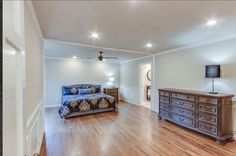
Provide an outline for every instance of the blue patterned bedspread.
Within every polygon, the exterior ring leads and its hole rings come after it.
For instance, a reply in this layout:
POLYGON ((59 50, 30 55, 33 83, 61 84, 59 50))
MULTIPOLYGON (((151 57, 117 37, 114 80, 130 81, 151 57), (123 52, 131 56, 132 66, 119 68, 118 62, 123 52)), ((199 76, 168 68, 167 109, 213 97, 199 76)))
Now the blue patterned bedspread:
POLYGON ((114 108, 115 111, 117 108, 114 97, 101 93, 95 93, 93 94, 75 95, 66 95, 62 96, 62 105, 59 110, 59 115, 60 113, 61 118, 66 117, 71 113, 76 112, 82 112, 96 110, 101 109, 105 109, 114 108))

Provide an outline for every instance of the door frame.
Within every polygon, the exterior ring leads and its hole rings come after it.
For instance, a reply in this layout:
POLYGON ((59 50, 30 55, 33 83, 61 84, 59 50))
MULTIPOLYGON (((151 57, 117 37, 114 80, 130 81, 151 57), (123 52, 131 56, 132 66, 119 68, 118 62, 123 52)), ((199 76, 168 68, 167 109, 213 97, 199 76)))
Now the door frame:
MULTIPOLYGON (((24 135, 25 137, 25 131, 26 129, 25 124, 24 107, 25 99, 24 95, 25 81, 25 57, 24 24, 24 1, 18 0, 14 0, 16 1, 3 1, 3 34, 2 38, 3 48, 3 57, 10 54, 5 53, 7 52, 7 46, 9 46, 14 49, 15 49, 15 56, 17 61, 16 63, 20 65, 18 66, 17 67, 17 75, 19 75, 16 82, 16 91, 18 94, 16 95, 16 99, 18 99, 16 107, 16 130, 17 128, 16 137, 16 148, 18 149, 11 149, 17 151, 17 156, 20 156, 25 155, 25 150, 26 144, 25 146, 26 141, 24 135)), ((4 131, 4 125, 10 121, 5 121, 4 112, 3 113, 3 154, 6 152, 4 146, 4 141, 8 140, 4 136, 5 129, 4 131)), ((4 90, 8 88, 6 87, 3 82, 3 111, 6 104, 4 104, 4 90)), ((4 59, 3 62, 4 64, 4 59)))
POLYGON ((151 98, 150 105, 150 109, 153 110, 153 106, 152 101, 153 101, 152 98, 152 92, 153 88, 152 90, 153 82, 152 84, 153 78, 152 80, 153 76, 152 77, 153 73, 153 65, 152 61, 149 61, 145 62, 139 63, 139 88, 138 86, 139 90, 139 103, 141 107, 142 105, 142 98, 143 100, 142 96, 142 92, 143 92, 141 88, 142 84, 142 73, 141 69, 142 71, 142 66, 148 64, 152 65, 151 66, 151 86, 150 84, 151 88, 151 98))

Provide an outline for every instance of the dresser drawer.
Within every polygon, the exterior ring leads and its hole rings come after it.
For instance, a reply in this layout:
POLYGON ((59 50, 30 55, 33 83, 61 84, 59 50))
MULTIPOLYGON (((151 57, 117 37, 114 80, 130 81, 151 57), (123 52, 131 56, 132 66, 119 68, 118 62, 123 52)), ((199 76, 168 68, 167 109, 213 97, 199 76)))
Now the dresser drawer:
POLYGON ((216 125, 218 124, 218 117, 213 115, 206 114, 202 113, 199 113, 198 120, 201 121, 202 121, 216 125))
POLYGON ((172 97, 175 98, 186 100, 190 101, 195 102, 195 96, 191 95, 182 94, 176 93, 172 93, 172 97))
POLYGON ((117 92, 117 89, 110 89, 105 91, 107 92, 105 93, 110 94, 117 94, 118 90, 117 92))
POLYGON ((203 103, 214 104, 218 104, 218 100, 216 98, 204 97, 199 97, 198 100, 199 103, 203 103))
POLYGON ((117 97, 118 94, 116 93, 106 93, 111 96, 117 97))
POLYGON ((178 99, 174 99, 174 97, 171 102, 171 105, 177 106, 190 109, 194 110, 195 105, 196 104, 188 101, 183 101, 178 99))
POLYGON ((174 113, 188 117, 194 118, 194 112, 190 110, 187 110, 185 109, 172 106, 171 106, 170 110, 173 114, 174 113))
POLYGON ((160 103, 160 108, 162 109, 169 110, 169 105, 165 103, 160 102, 162 103, 160 103))
POLYGON ((161 96, 160 97, 160 102, 169 103, 169 97, 161 96))
POLYGON ((204 112, 217 115, 218 113, 217 107, 213 105, 211 105, 199 104, 199 110, 200 112, 204 112))
POLYGON ((212 125, 210 124, 204 123, 200 121, 198 125, 198 129, 202 131, 206 132, 212 135, 217 135, 217 126, 212 125))
POLYGON ((194 128, 195 126, 195 120, 185 117, 172 113, 170 113, 170 117, 172 121, 177 122, 179 124, 194 128))
POLYGON ((169 112, 163 109, 160 109, 160 111, 159 116, 163 119, 169 119, 169 112))
POLYGON ((169 92, 161 91, 160 90, 160 94, 161 96, 165 96, 169 97, 170 93, 169 92))

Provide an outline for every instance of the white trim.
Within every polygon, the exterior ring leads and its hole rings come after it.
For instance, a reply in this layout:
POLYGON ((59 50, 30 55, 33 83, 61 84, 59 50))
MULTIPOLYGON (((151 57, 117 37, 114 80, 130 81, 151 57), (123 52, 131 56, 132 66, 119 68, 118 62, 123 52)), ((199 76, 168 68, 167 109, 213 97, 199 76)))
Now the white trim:
POLYGON ((43 108, 44 102, 44 98, 42 98, 28 120, 27 121, 26 127, 27 129, 26 139, 27 151, 27 155, 31 155, 35 153, 39 153, 40 152, 40 148, 42 143, 43 136, 45 131, 44 122, 44 106, 43 108), (34 136, 36 137, 33 137, 34 136))
POLYGON ((62 105, 45 105, 44 108, 51 108, 60 107, 62 105))
POLYGON ((44 98, 42 98, 39 102, 37 106, 29 118, 26 123, 26 128, 29 129, 30 128, 30 124, 31 126, 35 120, 35 116, 37 116, 37 114, 40 110, 42 104, 44 100, 44 98))
POLYGON ((45 133, 43 132, 40 137, 39 139, 39 143, 36 149, 36 153, 40 153, 40 150, 43 142, 43 138, 45 133))
POLYGON ((81 43, 77 42, 73 42, 61 40, 46 38, 45 37, 44 41, 54 42, 63 44, 67 44, 72 45, 84 47, 94 48, 107 50, 116 51, 131 53, 142 54, 146 55, 148 54, 152 54, 152 53, 145 51, 147 52, 143 51, 131 50, 127 49, 115 48, 109 47, 99 46, 88 44, 81 43))
POLYGON ((120 62, 120 64, 128 63, 131 62, 143 59, 148 58, 152 58, 150 57, 154 56, 154 54, 152 55, 148 55, 136 58, 123 61, 120 62))
MULTIPOLYGON (((57 60, 64 61, 62 60, 71 61, 86 62, 91 63, 95 63, 98 61, 91 61, 93 60, 89 61, 91 60, 81 59, 75 59, 65 58, 51 57, 45 57, 45 60, 57 60)), ((106 61, 102 63, 111 64, 119 64, 119 62, 112 62, 106 61)))
POLYGON ((233 39, 236 39, 236 34, 234 34, 226 36, 211 40, 201 42, 197 42, 197 43, 186 46, 184 46, 177 48, 167 50, 163 51, 157 52, 153 54, 145 56, 132 59, 121 62, 121 64, 131 62, 142 59, 150 57, 155 56, 171 53, 176 52, 183 50, 185 50, 198 47, 204 46, 216 43, 225 41, 233 39))
POLYGON ((156 88, 157 90, 156 83, 156 76, 155 63, 156 65, 155 60, 156 62, 154 55, 152 58, 151 74, 152 79, 151 84, 151 110, 155 111, 156 113, 158 109, 157 103, 156 100, 157 95, 156 97, 156 88))
POLYGON ((218 38, 211 40, 200 42, 198 42, 194 44, 190 45, 177 48, 164 51, 154 54, 154 56, 161 55, 165 54, 179 51, 193 48, 204 46, 216 43, 225 41, 233 39, 236 39, 236 34, 231 35, 218 38))
POLYGON ((236 140, 236 131, 233 131, 233 140, 236 140))
POLYGON ((41 29, 36 15, 35 12, 33 5, 31 0, 26 1, 25 2, 29 7, 30 13, 33 19, 34 24, 35 22, 36 28, 37 30, 41 39, 43 40, 43 37, 41 29))

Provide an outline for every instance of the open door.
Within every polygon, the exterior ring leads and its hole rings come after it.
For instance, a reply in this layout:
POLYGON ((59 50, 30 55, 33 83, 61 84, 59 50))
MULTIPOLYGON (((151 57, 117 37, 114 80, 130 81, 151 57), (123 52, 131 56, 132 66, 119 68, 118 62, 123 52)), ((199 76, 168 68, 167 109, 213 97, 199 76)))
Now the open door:
POLYGON ((151 63, 143 63, 145 64, 140 64, 140 80, 139 78, 140 82, 139 81, 140 88, 140 102, 141 106, 143 106, 151 109, 151 63))

